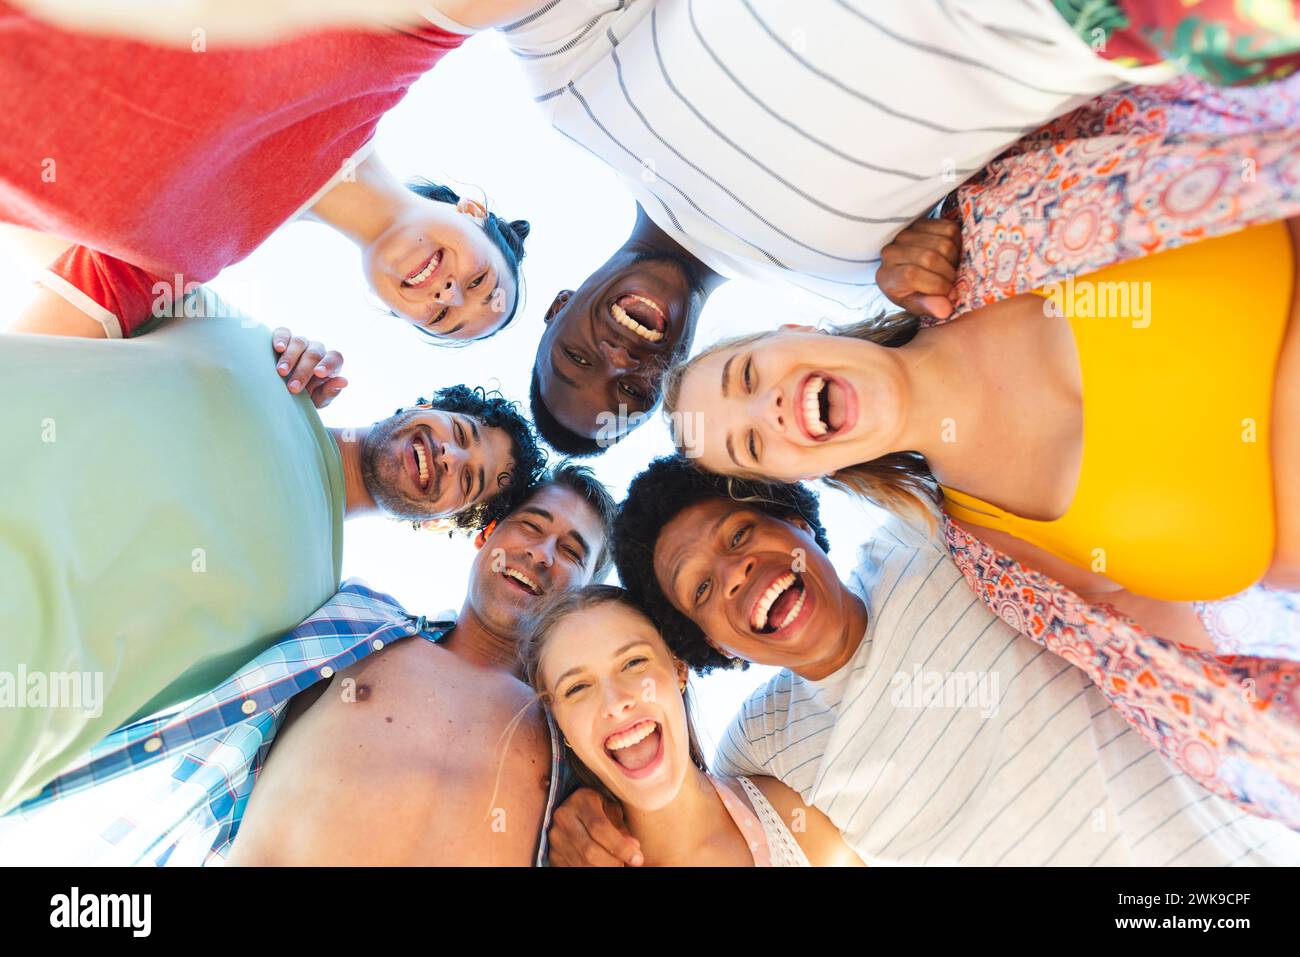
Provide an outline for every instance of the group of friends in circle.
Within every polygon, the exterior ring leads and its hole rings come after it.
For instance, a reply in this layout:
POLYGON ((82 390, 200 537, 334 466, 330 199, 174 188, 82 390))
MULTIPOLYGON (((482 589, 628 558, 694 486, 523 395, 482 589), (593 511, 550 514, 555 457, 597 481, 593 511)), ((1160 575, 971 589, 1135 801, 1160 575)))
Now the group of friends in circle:
MULTIPOLYGON (((1300 81, 1294 4, 1268 22, 1236 9, 1165 11, 1113 0, 1124 16, 1103 30, 1068 3, 748 3, 737 0, 463 0, 334 8, 305 23, 292 4, 210 11, 201 52, 180 15, 152 2, 110 21, 43 0, 0 4, 0 103, 18 131, 0 147, 0 218, 59 242, 31 300, 7 327, 0 371, 20 400, 7 414, 1 570, 31 586, 4 611, 16 635, 4 658, 33 672, 126 649, 107 675, 102 712, 9 711, 0 760, 0 810, 30 813, 103 780, 102 766, 162 711, 244 701, 238 720, 187 739, 158 732, 148 761, 182 759, 252 739, 229 806, 205 805, 203 859, 243 863, 510 863, 806 866, 883 863, 1267 863, 1300 861, 1300 773, 1284 759, 1300 738, 1300 705, 1286 696, 1300 663, 1300 188, 1300 81), (376 124, 418 78, 475 32, 496 29, 555 130, 618 171, 638 203, 631 233, 597 270, 534 314, 522 297, 531 225, 437 183, 400 181, 371 149, 376 124), (428 352, 438 388, 378 423, 325 429, 317 414, 349 386, 340 352, 310 338, 306 317, 268 328, 236 318, 203 285, 298 216, 327 225, 357 245, 365 285, 425 345, 484 349, 511 324, 538 324, 536 358, 519 399, 451 379, 457 352, 428 352), (471 536, 477 548, 464 605, 453 620, 431 620, 339 575, 345 518, 378 514, 471 536), (829 317, 696 345, 705 303, 731 277, 797 286, 829 317), (692 719, 690 674, 750 663, 780 669, 744 705, 709 762, 692 719), (671 428, 676 452, 646 464, 618 504, 598 479, 600 457, 635 428, 671 428), (880 509, 858 529, 823 527, 815 482, 880 509), (995 703, 920 691, 922 674, 988 678, 995 703), (832 537, 860 550, 846 582, 827 558, 832 537), (33 451, 35 420, 64 423, 50 456, 33 451), (1177 39, 1198 32, 1231 37, 1229 57, 1177 39), (69 462, 94 462, 103 495, 75 485, 69 462), (181 120, 165 138, 140 132, 160 116, 181 120), (254 695, 269 660, 291 671, 254 695), (186 293, 160 310, 159 285, 186 293)), ((160 846, 193 850, 192 818, 160 846)))

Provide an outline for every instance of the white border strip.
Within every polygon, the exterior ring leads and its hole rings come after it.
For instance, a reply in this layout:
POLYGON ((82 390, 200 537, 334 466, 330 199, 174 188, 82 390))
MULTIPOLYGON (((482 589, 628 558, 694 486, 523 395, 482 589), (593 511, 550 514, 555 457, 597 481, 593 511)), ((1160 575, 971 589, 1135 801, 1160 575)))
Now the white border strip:
POLYGON ((70 304, 96 321, 104 328, 107 338, 114 339, 124 339, 119 318, 65 278, 47 269, 39 272, 34 276, 34 281, 70 304))
POLYGON ((421 10, 423 17, 435 26, 448 32, 463 35, 471 35, 481 32, 475 28, 469 27, 453 19, 444 13, 433 3, 424 3, 421 10))

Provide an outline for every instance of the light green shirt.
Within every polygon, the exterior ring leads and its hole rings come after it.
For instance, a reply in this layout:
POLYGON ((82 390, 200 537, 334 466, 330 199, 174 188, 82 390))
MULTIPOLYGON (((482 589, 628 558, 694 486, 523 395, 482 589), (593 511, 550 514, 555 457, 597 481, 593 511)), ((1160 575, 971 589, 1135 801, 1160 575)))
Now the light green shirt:
POLYGON ((31 795, 117 725, 204 693, 307 617, 335 593, 340 576, 345 492, 340 454, 305 393, 292 396, 277 373, 268 329, 235 319, 179 319, 139 338, 118 341, 0 334, 0 691, 0 811, 31 795))

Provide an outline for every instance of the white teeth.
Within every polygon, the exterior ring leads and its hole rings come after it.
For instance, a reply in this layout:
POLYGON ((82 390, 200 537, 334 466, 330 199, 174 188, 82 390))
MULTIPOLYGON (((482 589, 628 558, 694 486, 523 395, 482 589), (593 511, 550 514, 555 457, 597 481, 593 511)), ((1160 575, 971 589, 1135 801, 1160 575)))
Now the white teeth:
POLYGON ((612 735, 606 739, 605 745, 608 750, 613 751, 625 749, 643 740, 656 730, 657 726, 653 720, 647 719, 638 723, 628 730, 612 735))
POLYGON ((422 487, 427 487, 429 478, 429 472, 426 451, 423 442, 416 440, 413 445, 419 475, 419 479, 422 487))
POLYGON ((541 590, 539 585, 526 575, 511 567, 506 567, 502 573, 508 576, 514 578, 522 583, 526 586, 535 594, 540 594, 541 590))
POLYGON ((797 577, 792 573, 787 573, 769 586, 756 605, 752 616, 751 623, 756 630, 761 630, 767 626, 768 614, 773 604, 779 596, 795 583, 797 577))
MULTIPOLYGON (((660 342, 664 337, 664 332, 650 329, 642 325, 630 316, 622 307, 615 303, 610 308, 611 314, 619 324, 629 329, 642 338, 652 342, 660 342)), ((651 301, 639 296, 632 296, 638 300, 646 303, 657 311, 657 307, 651 301)))
POLYGON ((783 620, 776 626, 778 630, 783 628, 792 623, 801 611, 805 601, 806 595, 806 591, 801 590, 799 595, 796 601, 783 620))
POLYGON ((427 266, 421 272, 410 278, 403 281, 403 285, 412 286, 417 285, 429 278, 437 268, 441 259, 441 251, 434 253, 427 266))
POLYGON ((813 375, 805 388, 803 399, 804 418, 809 432, 816 438, 826 434, 828 430, 827 425, 821 421, 819 395, 825 383, 822 377, 813 375))

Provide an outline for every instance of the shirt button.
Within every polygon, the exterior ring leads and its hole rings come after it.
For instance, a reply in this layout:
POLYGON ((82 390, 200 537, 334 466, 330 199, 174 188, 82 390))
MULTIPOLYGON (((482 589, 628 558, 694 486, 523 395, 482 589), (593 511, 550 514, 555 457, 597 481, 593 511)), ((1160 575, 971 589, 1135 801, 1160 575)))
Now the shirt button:
POLYGON ((161 739, 156 736, 146 739, 142 748, 148 753, 153 753, 158 751, 162 745, 161 739))
POLYGON ((383 650, 384 645, 383 641, 380 639, 376 639, 372 642, 372 646, 375 651, 383 650))
POLYGON ((255 701, 251 699, 243 701, 241 708, 242 712, 248 715, 253 714, 257 709, 257 705, 255 701))
POLYGON ((328 679, 333 676, 334 671, 332 667, 328 666, 325 666, 320 669, 320 676, 324 679, 328 679))

